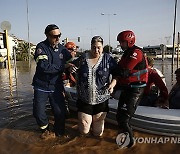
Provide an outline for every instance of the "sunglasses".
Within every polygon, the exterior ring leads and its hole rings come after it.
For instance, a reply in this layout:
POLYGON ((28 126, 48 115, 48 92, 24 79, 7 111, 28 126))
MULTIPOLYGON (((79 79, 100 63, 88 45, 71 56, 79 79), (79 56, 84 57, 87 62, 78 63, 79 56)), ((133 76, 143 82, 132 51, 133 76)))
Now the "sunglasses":
POLYGON ((48 34, 51 36, 51 37, 56 39, 61 37, 61 33, 57 35, 48 34))
POLYGON ((71 51, 75 51, 75 49, 71 48, 66 48, 71 51))

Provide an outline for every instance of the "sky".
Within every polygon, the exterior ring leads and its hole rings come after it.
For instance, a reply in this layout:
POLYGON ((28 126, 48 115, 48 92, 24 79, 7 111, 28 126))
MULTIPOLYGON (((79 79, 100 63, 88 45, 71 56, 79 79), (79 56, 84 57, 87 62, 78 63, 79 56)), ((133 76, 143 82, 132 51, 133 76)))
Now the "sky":
MULTIPOLYGON (((0 0, 0 23, 7 20, 11 25, 11 29, 8 34, 13 34, 20 39, 28 41, 28 26, 27 17, 29 20, 29 39, 34 45, 45 39, 44 30, 48 24, 55 24, 59 26, 62 33, 61 40, 69 37, 69 40, 74 42, 83 49, 90 49, 90 42, 92 37, 99 34, 104 40, 104 45, 109 44, 109 38, 110 40, 110 45, 114 48, 119 44, 116 40, 118 33, 124 30, 132 30, 136 36, 136 45, 141 47, 149 45, 157 45, 162 43, 167 44, 172 44, 174 21, 175 0, 0 0), (80 42, 76 41, 79 36, 81 38, 80 42), (27 12, 27 1, 28 3, 28 15, 27 12), (101 15, 102 12, 106 15, 101 15), (108 34, 110 29, 110 35, 108 34)), ((177 6, 176 27, 176 39, 177 37, 177 32, 180 32, 180 0, 178 0, 177 6)))

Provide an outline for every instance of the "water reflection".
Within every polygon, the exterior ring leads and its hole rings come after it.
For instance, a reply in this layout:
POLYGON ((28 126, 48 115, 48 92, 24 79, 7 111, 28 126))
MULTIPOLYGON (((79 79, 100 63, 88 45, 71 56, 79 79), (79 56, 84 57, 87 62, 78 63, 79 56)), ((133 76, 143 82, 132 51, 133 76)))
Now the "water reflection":
MULTIPOLYGON (((175 78, 174 71, 172 74, 172 69, 171 60, 169 59, 165 59, 164 61, 160 60, 155 60, 155 62, 154 67, 159 69, 164 75, 166 80, 166 85, 168 89, 168 91, 170 91, 172 87, 172 85, 174 85, 176 81, 175 82, 175 78)), ((176 65, 174 65, 173 69, 176 70, 176 65)))
POLYGON ((2 119, 1 123, 0 121, 0 126, 4 126, 10 123, 21 116, 25 116, 25 112, 24 111, 31 111, 32 105, 32 98, 33 96, 31 83, 33 74, 34 74, 34 70, 33 66, 31 70, 30 70, 27 62, 17 62, 17 77, 15 73, 15 68, 12 67, 10 72, 6 69, 0 69, 0 116, 2 119), (23 110, 23 114, 22 113, 23 110))

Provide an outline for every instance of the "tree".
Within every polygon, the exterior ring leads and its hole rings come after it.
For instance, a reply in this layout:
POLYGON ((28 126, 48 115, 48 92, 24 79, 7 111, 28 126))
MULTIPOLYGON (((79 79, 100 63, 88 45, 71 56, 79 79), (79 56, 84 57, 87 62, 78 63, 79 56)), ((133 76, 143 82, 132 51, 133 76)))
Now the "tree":
MULTIPOLYGON (((16 58, 19 62, 20 61, 22 60, 27 61, 29 57, 29 43, 27 42, 20 42, 18 45, 17 49, 16 50, 16 58)), ((31 49, 31 44, 30 47, 31 49)))

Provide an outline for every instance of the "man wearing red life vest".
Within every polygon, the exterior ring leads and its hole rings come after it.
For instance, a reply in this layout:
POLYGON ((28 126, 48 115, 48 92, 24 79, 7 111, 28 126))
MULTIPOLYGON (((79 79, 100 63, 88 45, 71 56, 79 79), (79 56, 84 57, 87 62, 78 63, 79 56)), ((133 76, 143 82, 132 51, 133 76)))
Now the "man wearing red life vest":
POLYGON ((116 116, 119 128, 119 134, 116 139, 117 144, 122 148, 127 147, 131 147, 134 145, 133 134, 129 121, 134 114, 137 106, 140 101, 141 98, 148 79, 147 63, 144 55, 140 47, 135 46, 135 35, 132 31, 128 30, 119 33, 117 37, 117 41, 119 41, 121 47, 124 52, 120 61, 119 62, 119 66, 117 71, 118 73, 117 81, 117 85, 121 90, 121 94, 119 98, 117 114, 116 116), (124 137, 125 135, 127 140, 128 138, 128 143, 122 143, 122 137, 124 137))

